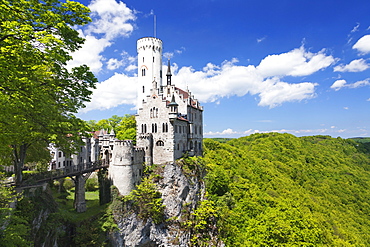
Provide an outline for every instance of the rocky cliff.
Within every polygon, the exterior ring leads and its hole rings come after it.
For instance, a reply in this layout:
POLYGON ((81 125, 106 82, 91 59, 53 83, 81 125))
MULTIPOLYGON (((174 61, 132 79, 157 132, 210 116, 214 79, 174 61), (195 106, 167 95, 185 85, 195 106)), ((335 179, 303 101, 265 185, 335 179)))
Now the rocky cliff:
MULTIPOLYGON (((112 241, 114 246, 144 246, 148 247, 153 246, 190 246, 192 235, 192 231, 188 228, 186 223, 198 206, 200 201, 204 200, 205 190, 205 186, 203 181, 204 171, 200 165, 185 163, 187 162, 183 160, 175 163, 159 166, 154 170, 155 176, 153 176, 158 192, 160 192, 164 208, 164 214, 163 221, 157 224, 150 218, 146 219, 141 219, 136 211, 130 210, 115 216, 119 230, 112 234, 112 241)), ((218 237, 214 236, 215 240, 218 237)))

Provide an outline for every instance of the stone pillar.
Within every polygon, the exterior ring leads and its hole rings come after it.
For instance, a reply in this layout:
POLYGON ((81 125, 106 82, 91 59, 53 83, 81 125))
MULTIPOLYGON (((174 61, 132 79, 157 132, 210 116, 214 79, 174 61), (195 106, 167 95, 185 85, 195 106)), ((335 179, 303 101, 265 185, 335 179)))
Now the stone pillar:
POLYGON ((83 175, 76 175, 75 182, 75 189, 74 208, 75 208, 77 212, 85 212, 86 210, 85 190, 85 179, 83 175))
POLYGON ((100 205, 106 204, 107 203, 111 201, 111 188, 112 182, 109 178, 108 172, 107 168, 103 168, 98 171, 99 190, 99 197, 100 205))

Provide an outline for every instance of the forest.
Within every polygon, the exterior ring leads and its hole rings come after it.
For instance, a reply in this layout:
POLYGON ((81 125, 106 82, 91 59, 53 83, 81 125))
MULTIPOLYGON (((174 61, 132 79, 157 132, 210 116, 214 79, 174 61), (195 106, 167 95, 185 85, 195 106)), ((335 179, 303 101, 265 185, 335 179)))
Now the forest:
POLYGON ((370 246, 370 206, 370 163, 368 143, 364 142, 326 136, 316 136, 296 137, 290 134, 268 133, 266 134, 255 134, 221 143, 211 139, 204 139, 204 162, 208 169, 206 180, 207 189, 209 200, 213 201, 216 208, 219 231, 222 238, 227 246, 370 246))

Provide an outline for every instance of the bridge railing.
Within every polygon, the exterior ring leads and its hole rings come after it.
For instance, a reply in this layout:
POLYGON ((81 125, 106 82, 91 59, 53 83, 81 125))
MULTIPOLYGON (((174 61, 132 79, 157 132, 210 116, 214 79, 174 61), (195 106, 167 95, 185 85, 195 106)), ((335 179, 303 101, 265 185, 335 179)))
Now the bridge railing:
POLYGON ((27 185, 35 183, 38 181, 47 180, 52 180, 56 178, 67 177, 70 175, 72 176, 77 174, 75 173, 84 173, 84 171, 89 172, 102 167, 107 166, 101 163, 103 162, 97 161, 99 162, 92 162, 82 163, 75 165, 59 169, 48 171, 37 173, 30 175, 28 179, 23 182, 23 184, 27 184, 27 185))

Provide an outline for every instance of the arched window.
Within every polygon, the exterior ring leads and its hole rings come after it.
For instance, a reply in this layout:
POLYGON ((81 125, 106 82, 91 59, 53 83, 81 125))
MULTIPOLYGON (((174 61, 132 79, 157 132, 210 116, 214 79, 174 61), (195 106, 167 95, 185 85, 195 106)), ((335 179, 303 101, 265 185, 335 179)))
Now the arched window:
POLYGON ((165 123, 163 123, 162 126, 162 132, 166 132, 165 125, 165 123))
POLYGON ((193 148, 193 142, 191 140, 190 145, 190 150, 194 149, 193 148))
POLYGON ((166 123, 165 126, 166 132, 168 132, 168 123, 166 123))
POLYGON ((155 129, 155 133, 157 133, 157 124, 155 123, 154 125, 155 129))
POLYGON ((164 142, 160 140, 156 142, 156 146, 164 146, 164 142))
POLYGON ((150 109, 150 118, 154 117, 153 116, 153 109, 150 109))
POLYGON ((144 69, 142 69, 142 76, 145 76, 146 74, 146 70, 144 69))
POLYGON ((145 123, 144 126, 144 133, 147 133, 147 127, 145 123))
POLYGON ((152 128, 151 132, 154 133, 154 124, 152 124, 152 128))

